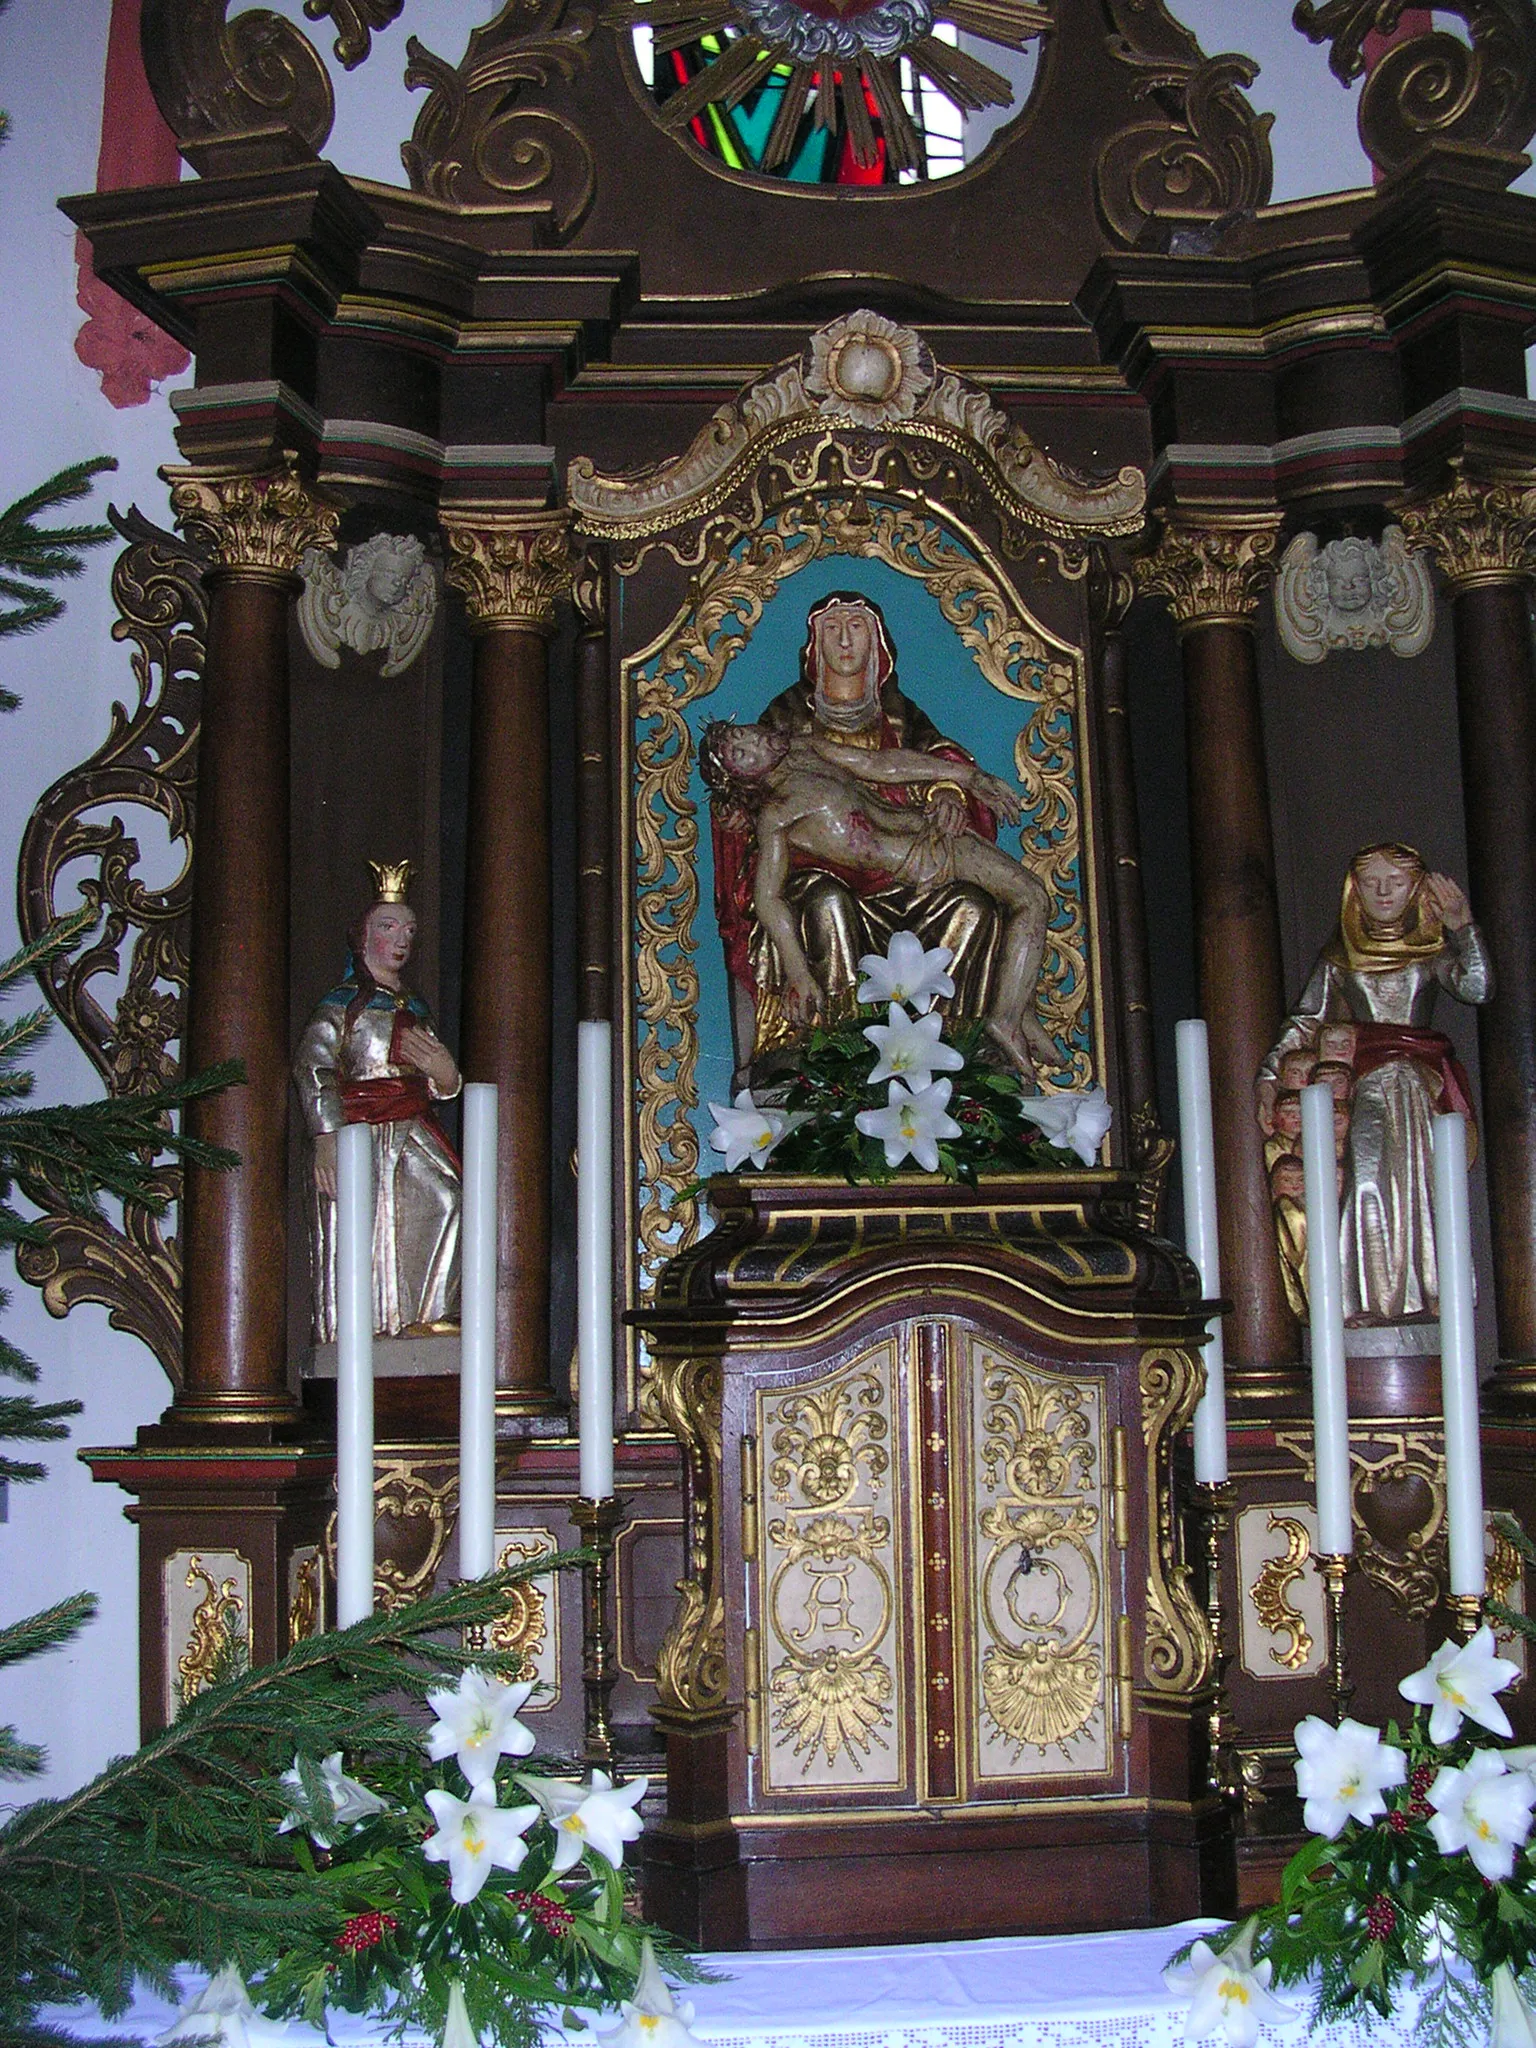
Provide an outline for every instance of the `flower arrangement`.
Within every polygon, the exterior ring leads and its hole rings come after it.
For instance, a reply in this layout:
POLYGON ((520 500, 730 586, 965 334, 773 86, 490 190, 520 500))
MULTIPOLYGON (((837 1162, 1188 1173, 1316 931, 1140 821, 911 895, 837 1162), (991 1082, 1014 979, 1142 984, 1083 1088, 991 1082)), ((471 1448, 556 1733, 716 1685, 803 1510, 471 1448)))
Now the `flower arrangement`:
MULTIPOLYGON (((1415 1710, 1406 1725, 1381 1730, 1347 1718, 1336 1727, 1310 1716, 1297 1726, 1297 1782, 1312 1839, 1286 1865, 1278 1903, 1180 1953, 1167 1973, 1168 1986, 1191 1994, 1187 2039, 1220 2036, 1237 2048, 1256 2042, 1260 2025, 1298 2016, 1269 1987, 1312 1983, 1315 2022, 1388 2016, 1406 1991, 1420 1999, 1416 2038, 1443 2048, 1487 2040, 1492 2048, 1536 2048, 1536 1858, 1530 1838, 1536 1802, 1536 1748, 1495 1747, 1484 1738, 1513 1733, 1497 1696, 1518 1674, 1519 1666, 1498 1654, 1492 1629, 1484 1624, 1464 1646, 1448 1642, 1398 1689, 1415 1710)), ((1518 1627, 1525 1619, 1500 1608, 1499 1617, 1518 1627)), ((1532 1562, 1536 1552, 1506 1523, 1532 1562)))
POLYGON ((861 958, 857 1015, 841 1028, 812 1030, 799 1068, 773 1102, 759 1102, 750 1088, 739 1092, 732 1106, 710 1103, 715 1125, 709 1141, 731 1173, 749 1161, 760 1170, 774 1158, 778 1169, 883 1184, 905 1165, 974 1185, 978 1174, 1094 1164, 1112 1116, 1103 1089, 1047 1096, 1027 1095, 1021 1075, 983 1062, 984 1026, 973 1023, 948 1042, 936 1002, 955 993, 948 948, 925 950, 915 933, 895 933, 885 954, 861 958))
POLYGON ((300 1858, 322 1878, 335 1905, 262 1976, 254 1996, 268 2014, 324 2026, 327 2007, 386 2016, 397 2034, 412 2026, 427 2029, 450 2048, 494 2040, 502 2048, 532 2048, 551 2009, 657 2003, 660 1980, 648 1930, 628 1915, 622 1871, 625 1846, 640 1837, 644 1777, 617 1788, 600 1769, 584 1785, 567 1783, 534 1757, 535 1737, 519 1716, 534 1688, 471 1666, 426 1694, 434 1719, 422 1740, 426 1760, 408 1754, 376 1771, 374 1787, 348 1777, 337 1752, 316 1763, 301 1754, 280 1781, 289 1805, 279 1830, 294 1832, 300 1858))

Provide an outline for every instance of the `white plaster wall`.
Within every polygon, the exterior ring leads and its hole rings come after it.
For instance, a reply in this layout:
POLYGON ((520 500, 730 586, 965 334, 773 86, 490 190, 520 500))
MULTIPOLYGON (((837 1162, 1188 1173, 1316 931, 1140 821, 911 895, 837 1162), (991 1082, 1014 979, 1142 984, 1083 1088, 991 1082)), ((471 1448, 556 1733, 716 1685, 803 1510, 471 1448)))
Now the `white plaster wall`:
MULTIPOLYGON (((0 288, 6 346, 0 352, 0 505, 71 461, 110 452, 121 467, 97 489, 93 505, 133 503, 163 523, 166 503, 155 470, 176 455, 164 394, 128 412, 111 408, 71 347, 81 316, 74 303, 73 229, 54 206, 57 195, 93 186, 109 0, 15 0, 0 20, 0 105, 11 113, 12 136, 0 152, 0 288)), ((54 1322, 32 1288, 16 1284, 5 1328, 43 1367, 42 1396, 85 1402, 70 1443, 44 1449, 50 1477, 39 1486, 10 1489, 9 1520, 0 1526, 0 1619, 10 1619, 85 1586, 99 1594, 102 1613, 73 1649, 0 1674, 0 1715, 49 1745, 52 1771, 39 1790, 66 1791, 136 1739, 136 1541, 117 1489, 94 1485, 74 1453, 82 1445, 123 1443, 164 1408, 168 1387, 145 1348, 108 1328, 103 1312, 85 1308, 54 1322)), ((132 700, 127 650, 110 641, 109 546, 89 556, 84 576, 66 588, 67 616, 32 637, 0 643, 0 681, 22 695, 22 709, 0 721, 0 947, 17 941, 11 874, 25 821, 41 792, 102 741, 113 699, 132 700)), ((1328 73, 1325 55, 1290 28, 1291 0, 1174 0, 1209 53, 1239 47, 1262 64, 1251 98, 1275 113, 1276 201, 1368 182, 1369 170, 1355 134, 1355 98, 1328 73)), ((401 83, 409 32, 455 62, 472 27, 495 12, 491 0, 407 0, 402 19, 378 37, 369 64, 349 76, 333 64, 339 113, 328 154, 353 175, 403 183, 398 152, 422 101, 401 83)), ((60 1029, 36 1060, 39 1099, 81 1098, 97 1091, 90 1067, 60 1029)), ((302 0, 267 0, 302 25, 302 0)), ((146 861, 168 858, 146 838, 146 861)))
MULTIPOLYGON (((0 367, 0 505, 70 463, 104 453, 118 457, 118 474, 101 479, 84 513, 70 508, 45 524, 101 516, 107 500, 166 519, 156 466, 176 456, 164 398, 128 411, 113 410, 71 347, 83 316, 75 306, 74 228, 53 205, 57 194, 91 189, 95 179, 109 0, 17 0, 0 19, 0 105, 11 115, 11 137, 0 150, 0 303, 5 307, 0 367)), ((0 1526, 0 1619, 10 1620, 86 1587, 100 1597, 100 1615, 71 1648, 0 1673, 0 1717, 49 1747, 52 1771, 40 1788, 22 1785, 12 1797, 70 1789, 137 1740, 137 1543, 118 1488, 95 1485, 75 1454, 83 1445, 124 1443, 163 1409, 169 1392, 164 1373, 142 1344, 108 1328, 103 1311, 85 1307, 56 1322, 32 1287, 16 1281, 4 1329, 43 1368, 39 1396, 84 1401, 69 1442, 38 1449, 50 1472, 45 1482, 9 1490, 9 1519, 0 1526)), ((0 945, 8 954, 17 942, 13 873, 22 829, 40 793, 105 738, 112 699, 135 701, 126 648, 110 642, 112 544, 90 553, 83 576, 62 586, 67 613, 35 634, 0 641, 0 681, 22 697, 21 709, 0 719, 0 945)), ((82 1099, 101 1092, 91 1068, 60 1026, 36 1060, 37 1100, 82 1099)))

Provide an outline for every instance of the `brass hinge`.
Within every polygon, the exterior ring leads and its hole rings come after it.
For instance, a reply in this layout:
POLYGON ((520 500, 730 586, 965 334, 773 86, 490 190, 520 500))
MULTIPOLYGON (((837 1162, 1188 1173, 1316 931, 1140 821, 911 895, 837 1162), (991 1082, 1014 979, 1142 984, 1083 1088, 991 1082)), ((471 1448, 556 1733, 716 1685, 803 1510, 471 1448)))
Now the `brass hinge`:
POLYGON ((741 1551, 744 1562, 753 1562, 757 1559, 759 1544, 758 1498, 756 1484, 756 1437, 749 1434, 742 1437, 740 1445, 741 1475, 741 1551))
POLYGON ((1115 1426, 1112 1435, 1112 1502, 1114 1542, 1121 1551, 1128 1549, 1130 1537, 1130 1507, 1126 1432, 1122 1426, 1115 1426))
POLYGON ((744 1732, 747 1752, 754 1757, 760 1753, 761 1737, 761 1709, 758 1629, 754 1626, 745 1629, 743 1641, 744 1673, 744 1732))

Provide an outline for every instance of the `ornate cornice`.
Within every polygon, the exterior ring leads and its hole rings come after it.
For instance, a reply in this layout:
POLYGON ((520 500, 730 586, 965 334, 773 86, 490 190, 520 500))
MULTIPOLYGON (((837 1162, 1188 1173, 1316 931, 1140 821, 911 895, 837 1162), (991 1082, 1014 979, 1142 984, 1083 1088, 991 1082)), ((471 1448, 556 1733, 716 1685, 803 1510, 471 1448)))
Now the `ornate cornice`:
POLYGON ((1145 522, 1145 478, 1135 466, 1122 466, 1113 477, 1087 479, 1056 463, 978 387, 936 361, 921 334, 864 308, 835 320, 809 337, 804 352, 779 364, 715 413, 682 455, 638 473, 600 474, 589 456, 575 459, 567 472, 567 493, 586 536, 630 542, 711 513, 727 501, 754 467, 775 451, 824 428, 877 431, 896 444, 922 444, 922 454, 960 456, 985 473, 1001 509, 1022 528, 1071 542, 1138 534, 1145 522))
POLYGON ((279 468, 265 471, 209 466, 167 466, 159 472, 170 488, 171 505, 176 524, 191 544, 208 551, 212 571, 285 583, 296 578, 304 555, 311 548, 330 549, 334 543, 341 508, 326 503, 302 481, 291 453, 279 468))
POLYGON ((1141 595, 1166 597, 1180 634, 1196 628, 1215 625, 1251 626, 1264 590, 1273 575, 1282 517, 1281 513, 1197 520, 1165 515, 1157 548, 1131 565, 1141 595))
POLYGON ((1452 487, 1437 497, 1401 510, 1401 524, 1410 544, 1431 550, 1453 596, 1478 587, 1515 582, 1536 572, 1536 479, 1492 483, 1469 477, 1458 467, 1452 487))
POLYGON ((555 603, 570 592, 576 564, 570 541, 571 513, 563 510, 534 512, 441 511, 440 521, 447 545, 445 581, 464 596, 472 628, 483 631, 509 627, 549 634, 555 630, 555 603))

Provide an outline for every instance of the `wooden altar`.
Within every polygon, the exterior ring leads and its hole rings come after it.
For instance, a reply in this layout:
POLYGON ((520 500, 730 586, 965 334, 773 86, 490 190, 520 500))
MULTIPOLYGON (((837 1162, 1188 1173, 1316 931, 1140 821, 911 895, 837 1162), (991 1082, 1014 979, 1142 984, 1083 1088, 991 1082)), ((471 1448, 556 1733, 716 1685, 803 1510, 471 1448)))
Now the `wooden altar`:
POLYGON ((647 1322, 663 1404, 685 1450, 689 1569, 661 1660, 658 1718, 668 1740, 668 1811, 647 1835, 646 1911, 706 1947, 771 1947, 933 1937, 954 1926, 990 1933, 1141 1924, 1233 1906, 1232 1814, 1212 1775, 1207 1724, 1216 1672, 1205 1612, 1192 1586, 1173 1467, 1201 1382, 1198 1284, 1188 1263, 1137 1225, 1135 1181, 1110 1172, 943 1188, 907 1177, 879 1190, 756 1177, 712 1182, 718 1229, 668 1268, 647 1322))
MULTIPOLYGON (((102 278, 197 355, 165 504, 122 512, 116 630, 135 648, 139 701, 40 803, 22 853, 23 931, 35 936, 85 876, 110 917, 98 948, 49 968, 47 995, 115 1091, 234 1056, 251 1082, 197 1108, 199 1134, 241 1153, 236 1175, 191 1174, 176 1239, 145 1212, 85 1220, 40 1185, 47 1238, 21 1261, 56 1313, 95 1301, 161 1360, 170 1405, 135 1443, 90 1454, 141 1524, 143 1721, 175 1712, 193 1610, 231 1580, 259 1659, 327 1618, 331 1395, 309 1352, 301 1221, 307 1162, 287 1083, 294 1037, 334 971, 368 856, 420 863, 424 991, 470 1078, 500 1085, 499 1543, 547 1550, 571 1536, 573 1022, 614 1022, 615 1309, 635 1313, 619 1351, 618 1739, 631 1757, 668 1740, 667 1814, 654 1829, 653 1910, 712 1939, 799 1939, 868 1922, 862 1840, 900 1848, 910 1926, 1103 1924, 1221 1903, 1227 1830, 1204 1760, 1211 1646, 1182 1571, 1178 1435, 1196 1390, 1189 1272, 1154 1236, 1171 1150, 1171 1022, 1197 1008, 1210 1022, 1239 1502, 1219 1573, 1236 1658, 1223 1733, 1245 1784, 1243 1867, 1261 1884, 1289 1830, 1287 1729, 1325 1701, 1315 1653, 1287 1623, 1306 1586, 1307 1386, 1276 1257, 1251 1086, 1328 895, 1354 804, 1464 867, 1501 979, 1478 1023, 1499 1365, 1487 1399, 1494 1499, 1531 1521, 1536 1257, 1536 680, 1526 606, 1536 555, 1536 420, 1523 360, 1536 318, 1536 202, 1507 190, 1536 121, 1536 35, 1507 8, 1471 9, 1470 46, 1418 29, 1372 75, 1361 112, 1378 186, 1273 208, 1267 122, 1244 98, 1247 59, 1205 52, 1158 0, 935 9, 1044 52, 992 142, 951 179, 936 176, 883 59, 818 86, 793 65, 807 134, 767 121, 753 162, 708 147, 757 79, 683 6, 675 92, 642 67, 644 10, 553 0, 493 9, 457 59, 407 46, 421 101, 400 187, 351 178, 324 159, 335 89, 312 43, 275 15, 144 0, 147 77, 197 178, 68 200, 102 278), (805 1198, 727 1187, 722 1231, 685 1199, 731 1059, 695 751, 706 704, 761 708, 780 591, 853 570, 927 606, 918 692, 1031 793, 1023 856, 1050 875, 1059 942, 1043 983, 1060 1087, 1105 1086, 1117 1112, 1105 1177, 1010 1202, 901 1186, 897 1209, 950 1226, 884 1246, 840 1194, 801 1271, 763 1248, 807 1232, 805 1198), (1098 1617, 1096 1733, 996 1757, 982 1719, 916 1710, 916 1689, 976 1699, 980 1637, 917 1571, 890 1619, 888 1726, 850 1792, 838 1748, 808 1820, 764 1634, 778 1539, 815 1505, 773 1479, 788 1404, 849 1373, 873 1372, 912 1503, 936 1499, 973 1567, 981 1515, 1028 1510, 990 1480, 984 1348, 1013 1386, 1070 1388, 1091 1433, 1094 1569, 1127 1603, 1098 1617), (1280 649, 1267 597, 1282 546, 1296 532, 1377 534, 1393 520, 1433 559, 1441 595, 1432 642, 1409 661, 1372 652, 1310 679, 1280 649), (420 541, 440 603, 420 660, 398 677, 350 650, 329 670, 295 626, 305 559, 387 533, 420 541), (870 402, 827 376, 829 333, 868 311, 900 335, 901 375, 870 402), (187 867, 146 891, 130 827, 101 807, 164 819, 187 867), (1306 704, 1337 791, 1301 776, 1295 705, 1306 704), (979 1875, 1019 1857, 1042 1881, 1016 1900, 979 1875), (1426 114, 1413 83, 1426 63, 1462 80, 1426 114), (826 179, 791 178, 825 138, 826 179), (787 1883, 813 1846, 822 1882, 787 1883)), ((1357 1581, 1358 1654, 1389 1659, 1437 1613, 1435 1388, 1424 1359, 1368 1394, 1356 1501, 1380 1569, 1357 1581)), ((429 1359, 381 1383, 380 1593, 401 1599, 455 1570, 454 1375, 429 1359)), ((561 1742, 582 1741, 580 1616, 569 1585, 510 1618, 561 1742)), ((317 4, 347 68, 382 57, 398 5, 317 4)), ((938 1540, 876 1499, 867 1461, 844 1505, 891 1520, 890 1584, 938 1540)), ((1301 10, 1344 74, 1360 69, 1366 9, 1301 10)), ((974 53, 925 41, 917 58, 974 100, 974 53)))

